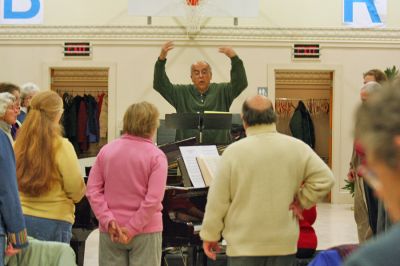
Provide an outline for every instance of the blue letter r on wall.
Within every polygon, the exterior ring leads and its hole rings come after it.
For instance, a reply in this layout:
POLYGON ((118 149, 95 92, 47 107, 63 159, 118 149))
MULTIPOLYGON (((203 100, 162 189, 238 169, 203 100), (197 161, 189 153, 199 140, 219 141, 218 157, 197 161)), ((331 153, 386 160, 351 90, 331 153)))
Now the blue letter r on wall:
POLYGON ((4 0, 4 18, 7 19, 29 19, 35 17, 38 13, 40 9, 40 4, 39 0, 30 0, 31 4, 31 8, 29 10, 25 11, 13 11, 12 8, 12 1, 14 0, 4 0))
POLYGON ((344 22, 347 23, 352 23, 353 21, 353 3, 365 3, 372 22, 375 23, 381 23, 381 20, 373 0, 344 0, 344 22))

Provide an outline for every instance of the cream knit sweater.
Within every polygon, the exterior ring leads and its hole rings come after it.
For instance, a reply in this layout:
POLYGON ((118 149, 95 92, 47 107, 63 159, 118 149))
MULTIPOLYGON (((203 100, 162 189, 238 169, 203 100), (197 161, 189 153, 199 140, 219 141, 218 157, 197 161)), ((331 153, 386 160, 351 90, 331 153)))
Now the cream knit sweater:
POLYGON ((200 235, 203 240, 210 241, 218 241, 222 236, 227 242, 227 256, 274 256, 294 254, 297 249, 297 243, 299 231, 298 221, 289 209, 290 204, 296 195, 304 208, 308 208, 325 197, 333 185, 334 181, 332 172, 328 167, 310 147, 301 141, 289 136, 277 133, 275 124, 249 127, 246 131, 247 137, 229 146, 223 153, 218 173, 210 187, 205 215, 200 235))

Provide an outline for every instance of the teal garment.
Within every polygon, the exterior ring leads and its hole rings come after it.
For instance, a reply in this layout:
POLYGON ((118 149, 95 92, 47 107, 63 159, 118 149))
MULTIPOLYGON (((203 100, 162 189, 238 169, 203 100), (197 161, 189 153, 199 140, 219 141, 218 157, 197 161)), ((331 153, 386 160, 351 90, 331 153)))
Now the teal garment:
MULTIPOLYGON (((177 113, 201 113, 205 111, 217 111, 228 112, 233 100, 248 86, 245 69, 242 60, 237 56, 231 57, 231 69, 230 74, 231 78, 230 82, 224 83, 210 83, 208 90, 202 94, 197 90, 193 84, 172 84, 167 75, 165 69, 166 60, 157 60, 155 65, 153 87, 157 91, 175 108, 177 113)), ((229 130, 203 130, 203 143, 224 144, 230 143, 231 139, 229 130)), ((177 130, 176 136, 176 140, 179 140, 195 136, 198 137, 198 130, 177 130)))
POLYGON ((5 257, 5 266, 24 266, 43 265, 66 266, 76 266, 75 254, 71 247, 68 244, 64 243, 49 241, 43 241, 28 237, 29 242, 29 246, 16 255, 9 257, 5 257))
POLYGON ((384 233, 379 234, 376 238, 370 240, 363 245, 348 258, 343 265, 346 266, 398 266, 400 263, 400 222, 392 226, 390 230, 384 233))

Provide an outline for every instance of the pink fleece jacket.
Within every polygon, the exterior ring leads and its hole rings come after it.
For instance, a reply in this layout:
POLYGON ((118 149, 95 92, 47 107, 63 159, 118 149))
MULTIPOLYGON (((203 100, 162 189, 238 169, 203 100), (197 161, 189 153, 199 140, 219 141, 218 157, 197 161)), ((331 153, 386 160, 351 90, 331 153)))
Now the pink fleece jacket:
POLYGON ((164 194, 166 182, 168 165, 165 154, 153 144, 151 140, 126 134, 106 145, 101 149, 91 170, 88 181, 86 195, 95 214, 100 223, 100 232, 108 232, 108 225, 110 221, 116 220, 119 225, 127 228, 134 235, 144 233, 159 232, 163 230, 162 223, 162 202, 164 194))

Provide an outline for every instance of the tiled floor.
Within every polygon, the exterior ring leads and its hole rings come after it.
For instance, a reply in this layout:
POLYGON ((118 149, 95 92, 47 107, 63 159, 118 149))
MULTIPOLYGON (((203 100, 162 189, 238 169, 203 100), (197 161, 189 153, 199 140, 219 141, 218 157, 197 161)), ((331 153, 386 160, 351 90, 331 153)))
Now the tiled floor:
MULTIPOLYGON (((318 237, 318 249, 325 249, 336 245, 354 243, 358 243, 357 235, 357 231, 353 216, 352 206, 348 204, 333 204, 323 203, 318 205, 317 210, 317 220, 314 227, 318 237)), ((98 264, 97 260, 98 254, 98 229, 91 233, 86 243, 85 259, 84 264, 86 266, 97 266, 98 264)))
POLYGON ((317 210, 317 219, 314 228, 317 234, 318 238, 318 245, 317 249, 321 250, 324 249, 339 245, 344 244, 358 243, 357 230, 356 225, 354 219, 354 215, 352 205, 348 204, 332 204, 324 203, 318 205, 317 210))

